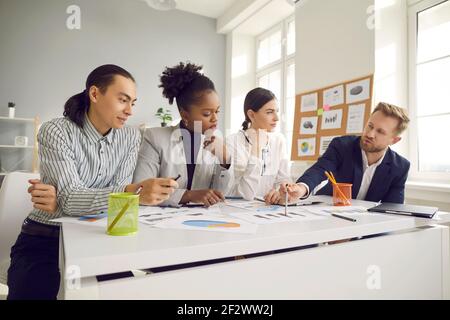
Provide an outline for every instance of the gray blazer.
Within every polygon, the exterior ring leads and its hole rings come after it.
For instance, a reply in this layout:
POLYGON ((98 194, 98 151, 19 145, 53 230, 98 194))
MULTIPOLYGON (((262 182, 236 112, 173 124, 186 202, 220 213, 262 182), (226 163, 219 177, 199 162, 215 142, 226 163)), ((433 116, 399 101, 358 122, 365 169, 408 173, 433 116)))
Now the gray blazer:
MULTIPOLYGON (((181 177, 177 181, 179 185, 179 189, 174 192, 169 199, 163 202, 161 206, 178 206, 187 186, 187 173, 186 160, 181 131, 178 124, 177 126, 149 128, 144 131, 143 137, 133 178, 134 183, 150 178, 159 177, 169 177, 176 178, 180 173, 181 177)), ((197 157, 196 166, 191 187, 192 190, 209 189, 215 189, 227 194, 233 183, 233 164, 227 170, 221 166, 219 159, 210 152, 201 147, 197 157)), ((202 147, 206 136, 202 135, 201 140, 202 147)))

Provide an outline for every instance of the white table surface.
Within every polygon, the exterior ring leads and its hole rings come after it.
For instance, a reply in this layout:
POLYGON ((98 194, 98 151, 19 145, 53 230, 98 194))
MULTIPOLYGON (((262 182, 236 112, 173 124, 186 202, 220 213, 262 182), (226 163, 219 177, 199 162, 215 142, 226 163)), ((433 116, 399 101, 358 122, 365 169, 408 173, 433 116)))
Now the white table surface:
MULTIPOLYGON (((140 269, 151 268, 234 256, 307 245, 374 234, 406 230, 424 226, 450 222, 450 213, 438 212, 438 219, 428 219, 386 214, 369 213, 365 216, 359 216, 357 223, 331 217, 325 219, 300 222, 299 221, 259 225, 256 234, 241 234, 186 230, 160 229, 140 224, 138 235, 121 237, 106 235, 104 228, 68 223, 62 223, 62 238, 65 266, 75 266, 79 269, 81 278, 86 277, 140 269)), ((372 207, 375 203, 363 201, 352 200, 354 206, 372 207)), ((239 209, 228 206, 222 211, 239 209)), ((323 197, 322 200, 329 202, 332 197, 323 197)))

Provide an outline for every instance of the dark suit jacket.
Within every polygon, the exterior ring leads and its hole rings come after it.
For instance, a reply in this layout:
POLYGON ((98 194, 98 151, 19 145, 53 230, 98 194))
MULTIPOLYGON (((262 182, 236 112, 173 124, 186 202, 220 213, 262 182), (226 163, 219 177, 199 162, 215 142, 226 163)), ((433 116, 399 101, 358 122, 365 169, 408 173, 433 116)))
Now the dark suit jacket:
MULTIPOLYGON (((310 192, 322 181, 326 179, 324 171, 331 171, 338 182, 347 183, 352 183, 352 198, 356 198, 360 188, 363 174, 362 165, 362 158, 360 144, 360 137, 352 136, 346 136, 333 139, 323 156, 296 181, 302 182, 308 185, 310 192)), ((377 167, 367 193, 365 200, 377 202, 380 201, 384 202, 403 203, 405 185, 410 165, 409 161, 404 158, 389 148, 381 164, 377 167)), ((332 195, 332 187, 329 182, 325 187, 318 191, 317 194, 332 195)))

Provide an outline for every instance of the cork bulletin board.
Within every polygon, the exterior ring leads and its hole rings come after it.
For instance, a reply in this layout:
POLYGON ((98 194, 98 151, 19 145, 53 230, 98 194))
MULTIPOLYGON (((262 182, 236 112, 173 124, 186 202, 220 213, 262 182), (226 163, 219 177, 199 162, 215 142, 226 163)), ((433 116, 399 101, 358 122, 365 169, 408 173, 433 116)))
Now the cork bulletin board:
POLYGON ((315 161, 323 154, 334 137, 348 135, 361 135, 370 115, 372 102, 373 90, 373 75, 344 82, 316 90, 300 94, 296 96, 296 100, 292 147, 291 160, 311 161, 315 161))

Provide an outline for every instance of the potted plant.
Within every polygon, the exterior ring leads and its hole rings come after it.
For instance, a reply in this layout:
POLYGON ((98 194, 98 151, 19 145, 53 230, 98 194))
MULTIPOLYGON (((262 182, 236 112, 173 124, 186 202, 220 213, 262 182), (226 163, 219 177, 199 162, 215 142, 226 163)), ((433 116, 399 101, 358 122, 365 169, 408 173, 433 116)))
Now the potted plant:
POLYGON ((161 126, 163 127, 167 126, 167 122, 174 120, 172 118, 171 111, 168 109, 167 108, 164 112, 164 107, 163 109, 162 107, 158 109, 156 114, 155 114, 162 122, 161 121, 161 126))

